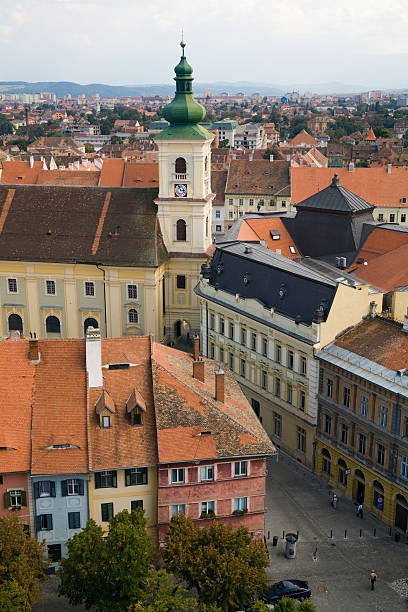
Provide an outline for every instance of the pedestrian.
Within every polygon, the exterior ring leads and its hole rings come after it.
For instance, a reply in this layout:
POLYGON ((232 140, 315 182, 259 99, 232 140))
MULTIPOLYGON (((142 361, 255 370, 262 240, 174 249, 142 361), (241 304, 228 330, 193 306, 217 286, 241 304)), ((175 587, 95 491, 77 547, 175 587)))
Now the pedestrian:
POLYGON ((374 585, 376 581, 377 577, 374 569, 372 569, 370 574, 371 590, 374 590, 374 585))
POLYGON ((363 505, 360 503, 358 506, 357 512, 357 516, 361 518, 362 520, 363 518, 363 505))
POLYGON ((337 496, 334 492, 332 499, 332 506, 335 510, 337 506, 337 496))

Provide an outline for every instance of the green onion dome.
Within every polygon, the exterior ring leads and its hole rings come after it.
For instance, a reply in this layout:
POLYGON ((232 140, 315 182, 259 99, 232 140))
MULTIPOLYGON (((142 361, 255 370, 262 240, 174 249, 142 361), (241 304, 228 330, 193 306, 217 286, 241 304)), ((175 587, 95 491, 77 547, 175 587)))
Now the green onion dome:
POLYGON ((181 125, 196 124, 203 120, 206 113, 205 108, 194 99, 192 88, 192 83, 193 79, 192 74, 193 70, 187 61, 184 52, 185 44, 183 40, 180 44, 182 48, 182 55, 179 63, 175 68, 176 93, 174 98, 171 103, 164 108, 163 113, 164 118, 172 125, 181 125))

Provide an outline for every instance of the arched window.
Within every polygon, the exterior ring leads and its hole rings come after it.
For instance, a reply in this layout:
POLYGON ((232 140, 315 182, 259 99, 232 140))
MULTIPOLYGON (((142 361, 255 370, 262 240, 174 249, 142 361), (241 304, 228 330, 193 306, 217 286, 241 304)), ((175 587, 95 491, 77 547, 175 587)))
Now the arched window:
POLYGON ((205 160, 205 173, 207 173, 208 167, 208 158, 206 155, 205 160))
POLYGON ((176 224, 176 240, 179 241, 186 241, 186 223, 184 219, 179 219, 176 224))
POLYGON ((128 319, 129 323, 138 323, 138 313, 136 309, 132 308, 128 310, 128 319))
POLYGON ((382 485, 379 481, 375 480, 374 479, 373 486, 373 503, 374 507, 381 511, 383 510, 384 506, 384 489, 382 485))
POLYGON ((18 331, 23 332, 23 324, 21 316, 17 314, 11 314, 8 318, 8 323, 9 331, 18 331))
POLYGON ((49 333, 54 333, 58 334, 61 333, 61 329, 60 320, 55 316, 48 316, 46 319, 46 332, 49 333))
POLYGON ((382 485, 379 481, 375 480, 374 479, 373 486, 373 487, 377 489, 383 493, 384 491, 384 489, 382 485))
POLYGON ((348 471, 346 462, 342 459, 340 458, 338 461, 338 482, 344 486, 347 486, 347 473, 348 471))
POLYGON ((362 471, 358 469, 356 469, 355 472, 355 476, 360 479, 360 480, 365 481, 365 477, 362 471))
POLYGON ((186 166, 186 161, 184 158, 180 157, 176 159, 175 164, 175 173, 178 174, 186 174, 187 171, 186 166))
POLYGON ((91 317, 88 318, 84 320, 84 333, 86 336, 86 332, 88 327, 92 327, 95 329, 99 329, 99 324, 97 320, 91 317))
POLYGON ((323 448, 322 451, 322 455, 330 459, 331 457, 330 453, 327 449, 323 448))
POLYGON ((322 470, 324 474, 329 475, 330 475, 331 467, 331 456, 328 450, 324 448, 322 450, 323 461, 322 459, 322 470))

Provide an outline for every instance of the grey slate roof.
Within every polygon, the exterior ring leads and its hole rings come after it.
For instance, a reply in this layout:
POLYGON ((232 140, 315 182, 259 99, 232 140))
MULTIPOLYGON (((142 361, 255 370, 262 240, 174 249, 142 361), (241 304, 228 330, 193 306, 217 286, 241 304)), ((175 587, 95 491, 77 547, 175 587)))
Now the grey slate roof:
POLYGON ((338 174, 335 174, 332 181, 331 185, 313 195, 297 204, 297 209, 302 209, 325 210, 334 212, 336 211, 346 213, 355 213, 372 210, 374 206, 370 204, 360 197, 339 184, 338 174))
POLYGON ((63 262, 85 262, 119 266, 154 267, 161 265, 168 257, 157 218, 157 209, 154 200, 158 193, 157 188, 130 188, 21 185, 0 185, 0 260, 63 262))

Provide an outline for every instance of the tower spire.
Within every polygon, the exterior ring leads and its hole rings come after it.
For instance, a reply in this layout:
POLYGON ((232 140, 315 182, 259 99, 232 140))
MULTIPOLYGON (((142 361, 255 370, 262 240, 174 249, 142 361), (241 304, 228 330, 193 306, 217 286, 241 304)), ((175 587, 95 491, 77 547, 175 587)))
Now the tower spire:
POLYGON ((185 41, 184 40, 184 33, 183 29, 181 30, 182 38, 180 44, 180 45, 182 49, 182 57, 185 57, 184 53, 184 49, 186 45, 185 41))

